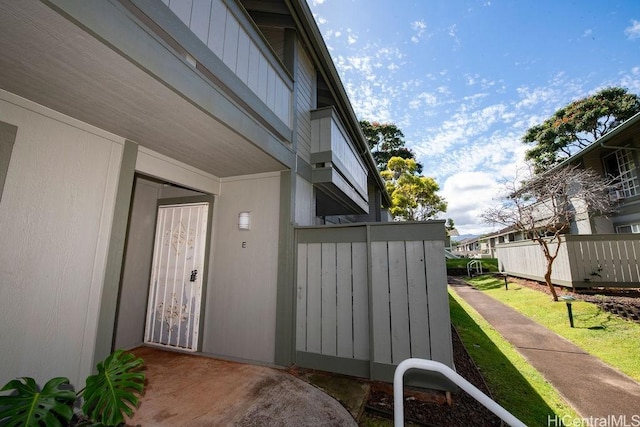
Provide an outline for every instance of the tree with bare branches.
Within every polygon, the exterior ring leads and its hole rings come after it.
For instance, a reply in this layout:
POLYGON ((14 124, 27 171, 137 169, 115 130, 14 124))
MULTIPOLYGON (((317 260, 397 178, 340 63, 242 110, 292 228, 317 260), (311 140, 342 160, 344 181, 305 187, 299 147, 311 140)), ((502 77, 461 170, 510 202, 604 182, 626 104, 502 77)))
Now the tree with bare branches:
POLYGON ((573 221, 589 218, 591 216, 606 216, 615 210, 615 206, 608 194, 616 187, 614 183, 601 177, 592 169, 583 169, 578 166, 570 165, 552 169, 544 173, 537 174, 522 182, 516 182, 505 185, 504 193, 500 198, 500 203, 497 207, 489 209, 481 215, 486 222, 512 227, 522 232, 542 248, 546 261, 545 281, 551 292, 554 301, 559 300, 551 281, 553 263, 557 257, 562 243, 561 235, 570 232, 573 221))

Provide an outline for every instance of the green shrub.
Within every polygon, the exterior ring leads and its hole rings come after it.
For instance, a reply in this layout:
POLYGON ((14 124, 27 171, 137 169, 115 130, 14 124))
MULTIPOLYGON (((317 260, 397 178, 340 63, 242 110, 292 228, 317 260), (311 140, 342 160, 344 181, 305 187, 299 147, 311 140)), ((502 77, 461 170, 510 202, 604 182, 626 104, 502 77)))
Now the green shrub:
POLYGON ((143 360, 121 350, 117 350, 97 365, 98 373, 87 378, 85 388, 75 393, 67 378, 61 377, 50 379, 41 391, 33 378, 25 377, 9 381, 0 391, 12 393, 0 396, 0 425, 14 427, 67 426, 73 416, 73 404, 80 396, 85 400, 82 409, 93 425, 118 426, 124 422, 124 414, 131 416, 139 401, 137 395, 141 394, 144 388, 145 374, 137 371, 144 364, 143 360))
MULTIPOLYGON (((474 259, 480 261, 484 272, 498 272, 498 260, 495 258, 480 258, 478 259, 474 259)), ((466 258, 458 258, 456 259, 447 259, 446 264, 448 269, 464 269, 466 272, 467 265, 472 259, 466 258)))

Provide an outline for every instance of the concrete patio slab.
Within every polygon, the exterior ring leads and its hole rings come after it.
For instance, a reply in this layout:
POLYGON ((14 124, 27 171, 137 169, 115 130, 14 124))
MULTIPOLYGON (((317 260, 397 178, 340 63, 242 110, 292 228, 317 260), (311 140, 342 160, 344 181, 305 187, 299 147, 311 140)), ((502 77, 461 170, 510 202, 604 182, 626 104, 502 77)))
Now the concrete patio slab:
POLYGON ((357 426, 355 420, 340 403, 318 389, 291 375, 285 371, 267 367, 232 362, 200 356, 167 351, 149 347, 140 347, 131 352, 144 359, 146 368, 146 388, 139 407, 132 418, 126 421, 128 425, 155 426, 357 426))

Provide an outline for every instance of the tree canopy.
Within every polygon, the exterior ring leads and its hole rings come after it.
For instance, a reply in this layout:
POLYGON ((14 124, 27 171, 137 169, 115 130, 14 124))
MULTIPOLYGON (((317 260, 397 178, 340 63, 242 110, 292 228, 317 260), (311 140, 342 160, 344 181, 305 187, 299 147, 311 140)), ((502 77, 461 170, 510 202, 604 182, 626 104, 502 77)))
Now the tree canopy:
POLYGON ((446 211, 447 203, 443 198, 436 194, 439 189, 438 183, 432 178, 418 175, 418 164, 413 158, 405 159, 401 157, 391 157, 387 163, 387 168, 381 172, 381 176, 385 180, 386 188, 392 200, 390 211, 394 218, 409 221, 424 221, 435 217, 439 213, 446 211))
POLYGON ((533 145, 526 153, 526 159, 532 161, 536 172, 547 170, 581 149, 587 146, 614 128, 640 111, 640 97, 635 94, 628 93, 626 89, 618 87, 609 87, 589 96, 570 103, 556 111, 553 115, 542 123, 528 129, 522 139, 523 143, 533 145))
MULTIPOLYGON (((415 159, 415 153, 411 150, 405 147, 404 134, 395 124, 364 121, 360 121, 360 126, 367 141, 379 171, 384 171, 387 167, 388 161, 393 157, 400 157, 404 159, 415 159)), ((416 161, 416 171, 418 174, 422 172, 422 165, 416 161)))
POLYGON ((507 185, 499 205, 484 212, 482 216, 485 222, 509 226, 522 232, 540 246, 548 263, 544 276, 554 298, 557 302, 555 290, 551 283, 552 265, 558 254, 562 241, 559 237, 569 231, 574 220, 587 219, 591 216, 605 216, 615 209, 608 193, 615 187, 612 182, 604 179, 592 169, 583 169, 577 166, 565 166, 540 173, 520 183, 507 185))

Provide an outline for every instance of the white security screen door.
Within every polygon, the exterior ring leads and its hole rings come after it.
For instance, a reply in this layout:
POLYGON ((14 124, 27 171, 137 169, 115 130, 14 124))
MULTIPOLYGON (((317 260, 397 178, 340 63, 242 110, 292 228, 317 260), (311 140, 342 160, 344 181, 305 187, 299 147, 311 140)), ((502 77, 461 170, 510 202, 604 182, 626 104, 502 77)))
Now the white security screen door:
POLYGON ((201 307, 202 283, 209 203, 193 203, 187 204, 160 206, 158 211, 145 334, 145 343, 151 343, 193 351, 197 351, 201 307))

